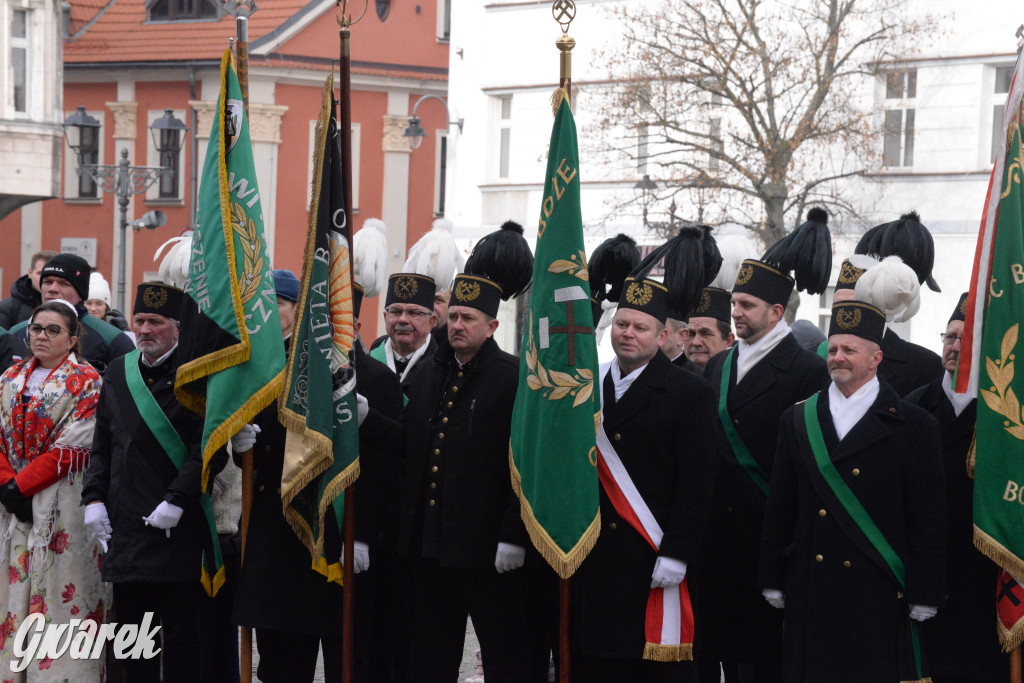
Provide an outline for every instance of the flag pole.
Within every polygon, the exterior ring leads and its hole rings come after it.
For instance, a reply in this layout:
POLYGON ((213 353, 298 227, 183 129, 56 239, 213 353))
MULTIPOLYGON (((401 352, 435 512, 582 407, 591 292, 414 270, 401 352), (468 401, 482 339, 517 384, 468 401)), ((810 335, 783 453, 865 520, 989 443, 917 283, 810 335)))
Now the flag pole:
MULTIPOLYGON (((339 71, 338 132, 340 144, 345 218, 344 225, 339 227, 351 247, 353 238, 351 223, 352 209, 351 96, 351 58, 350 27, 353 23, 351 15, 345 16, 348 0, 336 0, 342 14, 338 19, 340 52, 339 71)), ((344 491, 343 568, 343 640, 342 683, 352 683, 354 679, 354 572, 353 563, 355 538, 354 533, 354 486, 350 485, 344 491)), ((349 272, 352 273, 352 251, 349 247, 349 272)))
MULTIPOLYGON (((559 52, 559 87, 552 101, 553 110, 556 114, 563 93, 567 102, 571 105, 571 79, 572 65, 571 52, 575 45, 575 40, 568 35, 568 28, 575 16, 575 4, 570 0, 554 0, 552 7, 552 16, 562 29, 562 35, 554 42, 559 52)), ((559 683, 570 683, 570 651, 571 591, 569 579, 559 577, 559 615, 558 662, 557 670, 559 683)))
POLYGON ((1019 645, 1010 652, 1010 683, 1022 683, 1021 658, 1021 646, 1019 645))

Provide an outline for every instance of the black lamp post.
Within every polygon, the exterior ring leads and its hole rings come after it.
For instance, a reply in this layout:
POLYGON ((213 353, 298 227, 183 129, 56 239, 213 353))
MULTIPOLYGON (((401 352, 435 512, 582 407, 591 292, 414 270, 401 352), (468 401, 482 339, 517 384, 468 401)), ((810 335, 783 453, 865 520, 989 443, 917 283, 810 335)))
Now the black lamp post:
POLYGON ((413 150, 418 149, 427 133, 421 126, 421 119, 416 116, 418 108, 422 102, 429 99, 433 99, 439 101, 445 109, 447 122, 449 127, 453 124, 457 126, 460 133, 462 132, 464 119, 459 119, 455 121, 450 120, 450 113, 446 101, 442 98, 436 95, 424 95, 418 99, 414 106, 411 118, 409 120, 409 124, 402 136, 411 138, 410 145, 413 150))
MULTIPOLYGON (((65 137, 69 147, 77 155, 77 175, 88 174, 104 192, 112 193, 117 197, 120 210, 120 244, 117 306, 123 312, 126 301, 126 231, 129 224, 127 210, 130 197, 135 194, 143 193, 160 178, 174 173, 173 168, 132 166, 129 161, 127 148, 121 149, 121 157, 117 165, 106 165, 83 163, 83 150, 97 149, 100 122, 87 114, 84 106, 80 106, 64 123, 65 137)), ((173 116, 172 110, 167 109, 164 115, 150 126, 153 140, 162 161, 167 155, 176 154, 181 150, 188 127, 173 116)))

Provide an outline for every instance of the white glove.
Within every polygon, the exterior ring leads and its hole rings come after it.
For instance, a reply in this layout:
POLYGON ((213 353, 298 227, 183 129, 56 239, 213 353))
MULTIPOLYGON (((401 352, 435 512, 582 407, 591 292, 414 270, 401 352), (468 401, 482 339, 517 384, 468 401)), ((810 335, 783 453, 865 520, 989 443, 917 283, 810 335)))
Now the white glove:
POLYGON ((99 542, 105 554, 108 550, 107 541, 111 540, 112 528, 109 519, 108 513, 104 503, 99 502, 86 505, 84 513, 84 525, 91 535, 93 539, 99 542))
POLYGON ((910 618, 918 622, 922 622, 935 616, 938 611, 938 607, 911 604, 909 607, 909 612, 910 618))
POLYGON ((777 609, 783 609, 785 604, 785 599, 782 591, 774 589, 764 589, 761 594, 771 606, 777 609))
POLYGON ((496 570, 499 574, 514 570, 523 566, 525 562, 525 555, 526 551, 525 547, 509 543, 499 542, 497 549, 495 560, 495 566, 496 570))
POLYGON ((367 399, 359 393, 356 393, 357 407, 357 425, 361 426, 368 414, 369 410, 369 405, 367 399))
MULTIPOLYGON (((369 569, 370 563, 369 549, 367 544, 359 541, 355 541, 353 547, 353 573, 356 574, 369 569)), ((345 548, 344 543, 342 546, 341 559, 342 563, 344 562, 345 548)))
POLYGON ((261 429, 258 425, 252 424, 245 424, 230 440, 233 453, 241 453, 252 449, 256 440, 256 435, 261 434, 261 429))
POLYGON ((677 585, 681 583, 685 577, 687 566, 685 562, 669 557, 657 557, 652 574, 651 588, 663 588, 677 585))
POLYGON ((183 509, 175 505, 162 501, 149 516, 142 518, 147 526, 152 526, 166 531, 166 537, 170 538, 170 529, 177 525, 183 513, 183 509))

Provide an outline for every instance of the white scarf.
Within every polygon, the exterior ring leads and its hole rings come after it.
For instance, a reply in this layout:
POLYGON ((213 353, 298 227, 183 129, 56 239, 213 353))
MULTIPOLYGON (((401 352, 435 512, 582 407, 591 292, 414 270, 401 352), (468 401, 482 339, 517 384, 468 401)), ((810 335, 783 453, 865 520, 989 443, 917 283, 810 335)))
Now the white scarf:
POLYGON ((738 384, 751 369, 774 349, 791 330, 784 319, 780 319, 773 328, 769 330, 766 334, 755 342, 750 343, 742 339, 737 340, 737 347, 736 383, 738 384))
POLYGON ((838 438, 840 442, 868 411, 879 394, 880 385, 876 375, 856 391, 849 397, 844 396, 835 383, 831 383, 828 390, 830 411, 838 438))
POLYGON ((951 404, 957 417, 977 398, 967 393, 958 393, 952 390, 952 375, 948 372, 944 372, 941 382, 942 388, 947 398, 951 404))
POLYGON ((430 335, 428 334, 423 344, 409 357, 409 361, 405 369, 402 373, 397 373, 395 362, 396 356, 391 339, 389 337, 384 343, 385 355, 388 367, 394 372, 399 375, 400 382, 414 365, 424 354, 430 342, 430 335))
POLYGON ((622 376, 619 364, 617 360, 612 361, 610 370, 614 388, 615 402, 619 400, 648 365, 647 363, 626 375, 622 376))

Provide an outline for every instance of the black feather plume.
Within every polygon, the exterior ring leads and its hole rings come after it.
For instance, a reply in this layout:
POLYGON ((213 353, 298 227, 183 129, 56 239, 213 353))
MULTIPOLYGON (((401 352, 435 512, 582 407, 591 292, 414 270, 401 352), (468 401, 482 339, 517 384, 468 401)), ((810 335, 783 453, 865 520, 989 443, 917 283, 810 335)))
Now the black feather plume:
POLYGON ((528 289, 532 280, 534 260, 530 248, 523 235, 523 227, 512 221, 506 221, 500 229, 481 238, 474 247, 466 262, 465 273, 480 276, 496 282, 503 290, 502 299, 507 300, 520 295, 528 289))
POLYGON ((673 318, 684 319, 699 299, 703 288, 713 280, 721 265, 722 259, 708 226, 683 227, 678 234, 650 253, 629 275, 636 279, 646 278, 659 262, 664 262, 664 283, 668 291, 669 316, 673 318))
POLYGON ((816 207, 808 212, 807 221, 771 246, 760 260, 784 272, 792 273, 796 281, 797 288, 812 294, 820 294, 826 290, 831 272, 832 257, 831 238, 827 223, 828 215, 823 209, 816 207))
POLYGON ((626 235, 620 234, 603 242, 592 252, 588 265, 591 295, 598 303, 608 300, 617 302, 620 296, 623 283, 627 276, 640 263, 640 253, 634 240, 626 235))
POLYGON ((879 257, 898 256, 913 269, 921 284, 926 283, 933 291, 941 291, 931 274, 934 263, 934 241, 928 230, 920 221, 920 217, 914 210, 894 221, 873 227, 864 234, 856 246, 855 253, 875 255, 879 257))

